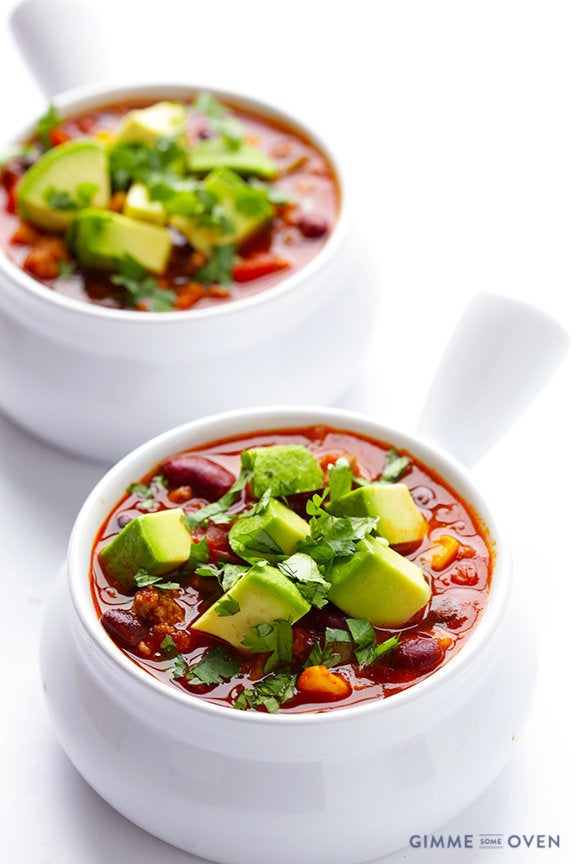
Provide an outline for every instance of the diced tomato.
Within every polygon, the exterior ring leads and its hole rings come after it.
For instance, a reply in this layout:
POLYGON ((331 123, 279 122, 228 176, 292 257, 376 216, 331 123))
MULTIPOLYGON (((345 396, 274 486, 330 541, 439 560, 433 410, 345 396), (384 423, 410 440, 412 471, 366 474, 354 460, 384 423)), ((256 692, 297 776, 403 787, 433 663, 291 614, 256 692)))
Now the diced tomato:
POLYGON ((283 258, 269 253, 260 253, 243 260, 234 265, 232 272, 233 279, 237 282, 242 283, 248 282, 273 273, 286 268, 290 267, 290 262, 283 258))
POLYGON ((70 136, 60 127, 56 127, 49 132, 48 136, 53 146, 57 146, 70 140, 70 136))
POLYGON ((178 289, 178 294, 173 307, 178 310, 185 310, 191 308, 204 294, 202 287, 199 283, 191 282, 182 288, 178 289))
POLYGON ((38 278, 47 280, 54 279, 59 275, 61 262, 70 262, 70 256, 63 239, 56 237, 44 237, 42 236, 33 244, 27 257, 24 262, 24 268, 38 278))
POLYGON ((25 222, 21 222, 10 239, 10 242, 17 245, 32 245, 38 238, 38 231, 31 225, 25 222))

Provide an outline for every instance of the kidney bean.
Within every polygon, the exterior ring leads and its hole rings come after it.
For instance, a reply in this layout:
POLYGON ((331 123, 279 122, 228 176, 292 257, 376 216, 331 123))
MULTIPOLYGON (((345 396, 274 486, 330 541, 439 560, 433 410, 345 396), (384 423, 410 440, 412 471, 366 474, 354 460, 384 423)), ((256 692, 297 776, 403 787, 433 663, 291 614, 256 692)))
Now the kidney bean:
POLYGON ((189 453, 179 455, 167 460, 162 467, 163 472, 169 481, 179 486, 190 486, 194 490, 194 494, 210 501, 216 501, 225 494, 235 481, 234 475, 223 467, 202 457, 189 453))
POLYGON ((439 664, 442 660, 445 652, 436 638, 422 634, 415 634, 404 639, 399 647, 395 649, 389 661, 398 668, 410 669, 422 673, 429 671, 439 664))
POLYGON ((134 647, 147 637, 148 633, 147 629, 132 611, 124 609, 108 609, 103 614, 101 618, 101 623, 113 639, 129 646, 134 647))
POLYGON ((321 237, 327 233, 329 229, 328 221, 322 216, 315 214, 304 214, 298 221, 297 225, 302 235, 307 238, 317 238, 321 237))
POLYGON ((116 521, 119 528, 122 529, 133 520, 134 516, 130 513, 126 512, 123 512, 118 514, 116 521))

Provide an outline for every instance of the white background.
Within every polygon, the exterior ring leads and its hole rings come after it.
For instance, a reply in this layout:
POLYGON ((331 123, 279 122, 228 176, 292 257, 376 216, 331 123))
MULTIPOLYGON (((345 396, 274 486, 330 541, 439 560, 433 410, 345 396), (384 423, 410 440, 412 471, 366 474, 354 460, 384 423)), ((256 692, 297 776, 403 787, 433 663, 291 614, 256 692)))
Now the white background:
MULTIPOLYGON (((109 65, 102 63, 102 78, 183 79, 249 92, 299 114, 336 145, 355 197, 356 220, 364 230, 383 300, 376 338, 359 371, 357 385, 344 403, 394 425, 414 428, 442 348, 467 301, 480 290, 527 299, 560 319, 574 340, 576 161, 576 8, 572 2, 492 2, 375 2, 244 0, 142 2, 93 0, 94 17, 104 33, 109 65)), ((386 858, 386 864, 443 862, 572 862, 576 860, 574 706, 576 653, 574 537, 576 482, 573 408, 576 379, 573 352, 542 394, 474 472, 503 517, 521 583, 533 606, 540 661, 534 706, 514 757, 490 789, 442 833, 561 834, 561 849, 451 852, 406 849, 386 858)), ((154 839, 119 816, 86 785, 58 747, 44 706, 38 672, 38 635, 46 597, 65 552, 67 536, 80 503, 104 469, 52 450, 0 416, 0 596, 3 669, 0 744, 0 832, 3 861, 20 864, 119 864, 127 857, 142 864, 188 864, 195 859, 154 839)), ((13 3, 0 0, 0 140, 45 109, 45 100, 16 50, 6 22, 13 3)))

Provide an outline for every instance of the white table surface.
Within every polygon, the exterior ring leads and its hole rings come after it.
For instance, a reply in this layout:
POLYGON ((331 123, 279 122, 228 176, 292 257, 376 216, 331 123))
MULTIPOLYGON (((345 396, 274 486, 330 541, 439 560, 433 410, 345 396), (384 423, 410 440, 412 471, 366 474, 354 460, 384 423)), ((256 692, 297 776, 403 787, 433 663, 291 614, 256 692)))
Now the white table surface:
MULTIPOLYGON (((147 4, 123 0, 94 0, 94 13, 107 33, 109 64, 103 78, 184 78, 247 91, 295 110, 338 144, 355 195, 357 220, 364 230, 384 300, 376 337, 345 404, 413 430, 444 343, 470 296, 486 290, 528 300, 553 314, 575 339, 576 65, 576 8, 571 2, 457 2, 355 2, 309 0, 200 3, 174 0, 153 6, 170 12, 166 22, 147 4)), ((540 660, 534 705, 513 759, 484 795, 438 834, 560 835, 561 849, 440 851, 408 848, 386 857, 387 864, 441 862, 575 862, 574 639, 572 618, 576 598, 573 541, 576 486, 573 414, 576 374, 573 351, 547 387, 474 472, 503 518, 525 593, 533 605, 540 660)), ((119 816, 82 781, 56 742, 43 701, 38 670, 38 635, 47 596, 65 552, 67 537, 80 503, 106 467, 81 461, 42 444, 0 415, 0 540, 3 673, 0 739, 0 831, 3 862, 18 864, 120 864, 128 856, 139 864, 190 864, 196 859, 155 839, 119 816)), ((31 116, 44 110, 45 100, 15 48, 6 22, 14 2, 0 1, 0 139, 5 139, 31 116)))

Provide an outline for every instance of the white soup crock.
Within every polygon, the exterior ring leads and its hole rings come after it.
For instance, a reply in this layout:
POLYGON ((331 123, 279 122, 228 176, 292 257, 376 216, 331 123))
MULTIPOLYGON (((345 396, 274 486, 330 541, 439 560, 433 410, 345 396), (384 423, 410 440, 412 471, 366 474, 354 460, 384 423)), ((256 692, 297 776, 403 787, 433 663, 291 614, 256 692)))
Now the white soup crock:
MULTIPOLYGON (((162 430, 209 413, 257 404, 334 402, 350 386, 358 370, 374 322, 377 292, 374 277, 361 244, 351 227, 349 198, 339 163, 329 148, 298 120, 252 98, 197 85, 169 84, 143 84, 125 87, 86 86, 66 92, 52 100, 64 117, 100 106, 131 99, 185 99, 202 89, 210 89, 216 96, 300 132, 325 153, 333 167, 341 195, 340 214, 326 242, 310 262, 269 289, 240 300, 198 310, 159 313, 109 309, 59 295, 22 270, 0 249, 0 409, 34 434, 67 451, 109 463, 162 430)), ((34 123, 14 137, 15 142, 26 140, 36 127, 34 123)))
POLYGON ((525 614, 513 581, 509 552, 496 519, 465 468, 438 447, 360 415, 341 410, 303 406, 229 412, 189 423, 160 435, 123 459, 104 476, 85 502, 75 524, 69 546, 65 574, 46 616, 42 642, 42 672, 50 713, 63 748, 90 785, 125 817, 167 842, 202 857, 226 864, 294 864, 357 864, 409 844, 410 835, 434 830, 464 809, 491 783, 513 752, 528 709, 534 675, 532 651, 525 614), (215 440, 260 431, 303 427, 317 424, 348 430, 406 449, 440 475, 474 510, 485 527, 494 553, 493 579, 487 607, 472 636, 457 655, 423 682, 388 698, 358 706, 319 713, 275 715, 238 711, 193 698, 153 678, 119 650, 99 623, 91 594, 89 578, 91 552, 97 531, 126 488, 170 454, 215 440))

